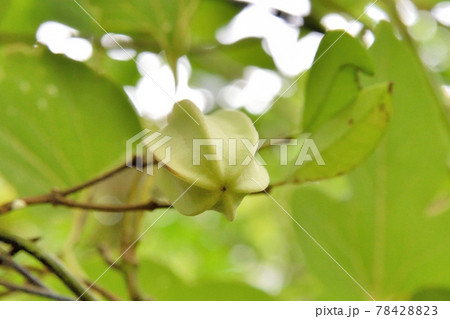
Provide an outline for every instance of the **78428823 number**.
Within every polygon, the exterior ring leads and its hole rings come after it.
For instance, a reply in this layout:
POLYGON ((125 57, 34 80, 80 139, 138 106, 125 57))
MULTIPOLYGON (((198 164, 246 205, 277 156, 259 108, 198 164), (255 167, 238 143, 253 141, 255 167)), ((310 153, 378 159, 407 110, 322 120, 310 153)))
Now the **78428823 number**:
POLYGON ((377 315, 392 315, 407 316, 407 315, 411 316, 413 315, 434 316, 438 314, 437 306, 392 306, 394 307, 388 306, 377 306, 377 315))

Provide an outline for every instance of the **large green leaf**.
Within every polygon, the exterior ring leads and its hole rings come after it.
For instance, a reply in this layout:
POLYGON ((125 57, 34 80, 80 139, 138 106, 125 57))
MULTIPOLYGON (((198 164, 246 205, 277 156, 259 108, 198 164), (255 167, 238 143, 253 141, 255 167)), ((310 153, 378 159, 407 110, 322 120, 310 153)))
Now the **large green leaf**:
MULTIPOLYGON (((326 193, 329 183, 299 188, 292 197, 292 213, 307 231, 376 299, 408 299, 417 291, 425 287, 450 287, 450 248, 447 244, 450 240, 450 215, 446 213, 427 215, 427 208, 448 177, 446 164, 449 150, 449 137, 444 127, 438 100, 418 58, 407 44, 397 39, 389 25, 383 22, 376 30, 376 43, 369 49, 376 65, 375 78, 367 78, 366 82, 393 81, 395 85, 393 99, 393 117, 384 142, 365 164, 349 175, 349 186, 341 197, 332 197, 326 193)), ((309 270, 323 287, 317 297, 325 299, 368 299, 367 295, 349 277, 299 229, 309 270)))
POLYGON ((346 173, 365 160, 376 147, 387 128, 391 115, 391 109, 390 84, 382 84, 363 89, 353 104, 341 112, 323 125, 313 133, 311 137, 319 150, 326 165, 319 165, 317 161, 309 161, 305 163, 296 170, 296 180, 300 182, 320 180, 337 176, 346 173))
MULTIPOLYGON (((283 165, 277 152, 279 147, 272 147, 262 151, 262 155, 267 160, 272 183, 276 184, 281 182, 294 180, 298 182, 313 181, 329 178, 346 173, 365 160, 375 148, 386 129, 390 118, 390 85, 385 83, 363 89, 359 79, 359 70, 369 74, 373 74, 373 64, 366 50, 358 40, 341 31, 334 31, 326 34, 323 39, 316 55, 316 62, 309 72, 305 93, 306 97, 302 121, 302 126, 306 133, 310 133, 312 139, 326 164, 314 160, 306 162, 298 161, 299 155, 303 154, 302 150, 305 137, 300 135, 296 146, 290 146, 289 165, 283 165)), ((271 112, 264 116, 269 116, 271 112)))
POLYGON ((28 0, 14 1, 7 0, 0 3, 0 34, 12 36, 11 40, 17 40, 21 38, 27 39, 33 44, 35 40, 34 36, 40 24, 46 21, 56 21, 70 26, 88 34, 93 34, 101 35, 103 32, 86 13, 82 11, 76 3, 72 0, 50 0, 40 1, 28 0))
POLYGON ((373 70, 372 62, 366 50, 360 41, 341 31, 333 31, 327 33, 324 37, 321 42, 315 58, 315 62, 311 69, 306 88, 306 98, 303 119, 303 127, 310 132, 331 118, 355 99, 358 94, 359 90, 358 76, 357 71, 362 71, 371 74, 373 70))
POLYGON ((23 46, 6 46, 0 50, 0 120, 0 171, 19 192, 19 195, 28 195, 47 190, 53 187, 62 187, 82 181, 96 174, 118 160, 125 150, 125 141, 141 129, 136 115, 122 90, 94 73, 84 65, 51 54, 42 49, 33 49, 23 46))
POLYGON ((390 84, 379 84, 361 90, 355 101, 317 129, 313 130, 312 134, 307 136, 301 134, 295 145, 289 146, 288 151, 288 165, 281 163, 280 146, 274 146, 262 150, 261 155, 268 164, 268 170, 270 174, 272 184, 293 181, 300 183, 331 178, 348 172, 364 161, 374 150, 388 127, 391 114, 390 84), (311 155, 311 159, 303 161, 305 154, 311 155), (313 141, 313 145, 304 144, 306 139, 313 141), (314 146, 319 151, 320 155, 314 153, 314 146))
POLYGON ((91 14, 92 14, 102 27, 109 32, 126 34, 132 37, 144 47, 146 42, 156 42, 160 50, 164 50, 171 66, 175 67, 177 58, 187 53, 190 47, 190 24, 201 0, 144 0, 122 1, 112 4, 107 0, 90 1, 84 0, 79 2, 91 14))

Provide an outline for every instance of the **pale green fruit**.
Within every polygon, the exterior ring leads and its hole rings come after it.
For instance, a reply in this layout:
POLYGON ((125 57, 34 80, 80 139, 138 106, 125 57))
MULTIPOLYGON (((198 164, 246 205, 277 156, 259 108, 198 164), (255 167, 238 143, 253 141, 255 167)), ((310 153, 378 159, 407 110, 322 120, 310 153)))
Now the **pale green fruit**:
POLYGON ((257 163, 254 157, 258 140, 258 134, 249 118, 241 112, 228 110, 221 110, 209 115, 204 115, 191 101, 183 100, 174 105, 174 109, 168 118, 168 125, 161 130, 161 134, 172 138, 168 143, 155 149, 150 146, 156 160, 160 161, 165 158, 167 146, 171 148, 171 159, 157 174, 157 184, 179 212, 186 215, 196 215, 208 210, 215 210, 221 212, 230 220, 234 220, 236 209, 246 194, 263 191, 269 184, 269 177, 265 168, 257 163), (209 154, 217 154, 216 145, 204 145, 199 148, 200 165, 194 165, 194 139, 222 141, 223 149, 223 160, 208 160, 202 155, 209 154), (247 147, 242 143, 243 138, 247 140, 247 147), (181 196, 194 182, 196 183, 182 196, 181 196), (254 145, 250 150, 246 149, 250 145, 254 145))

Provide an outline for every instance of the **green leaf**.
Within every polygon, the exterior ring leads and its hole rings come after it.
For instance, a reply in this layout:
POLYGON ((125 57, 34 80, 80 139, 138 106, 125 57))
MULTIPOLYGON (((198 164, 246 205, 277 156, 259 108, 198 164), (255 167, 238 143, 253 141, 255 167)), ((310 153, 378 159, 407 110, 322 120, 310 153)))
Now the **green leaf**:
POLYGON ((190 25, 193 45, 206 45, 217 44, 216 36, 216 31, 221 27, 227 24, 240 10, 241 6, 237 3, 229 1, 215 0, 201 0, 199 5, 190 25))
POLYGON ((136 85, 141 76, 138 71, 134 60, 121 61, 112 59, 102 51, 94 51, 93 56, 86 63, 95 71, 102 76, 114 82, 120 86, 132 85, 136 85))
POLYGON ((266 69, 276 69, 272 58, 263 50, 260 39, 248 38, 239 41, 230 45, 218 45, 209 48, 201 49, 197 52, 191 52, 189 58, 194 69, 201 70, 205 72, 218 74, 229 80, 234 80, 242 77, 244 68, 250 66, 255 66, 266 69))
POLYGON ((355 99, 359 90, 359 86, 356 72, 361 71, 369 74, 373 74, 373 67, 372 62, 366 50, 360 41, 341 31, 333 31, 327 33, 324 37, 321 42, 315 58, 315 62, 311 69, 306 88, 306 98, 303 119, 303 127, 310 132, 331 118, 355 99))
POLYGON ((271 174, 271 181, 275 184, 288 180, 300 182, 313 181, 334 177, 346 173, 365 160, 374 149, 380 140, 388 124, 391 110, 388 84, 383 84, 362 89, 358 77, 358 71, 363 71, 368 74, 373 74, 373 64, 366 50, 358 40, 341 31, 327 33, 320 44, 316 57, 316 62, 309 72, 306 88, 306 98, 303 117, 303 130, 313 135, 307 139, 303 136, 297 139, 297 146, 290 146, 289 165, 281 164, 280 155, 276 155, 271 149, 263 150, 262 154, 269 164, 268 169, 271 174), (311 147, 316 146, 326 165, 311 157, 312 161, 302 162, 302 156, 308 154, 303 148, 308 148, 309 138, 315 143, 311 147))
POLYGON ((363 89, 352 103, 321 126, 313 131, 310 136, 301 135, 297 140, 297 145, 288 146, 288 164, 281 163, 280 146, 273 146, 259 152, 268 164, 267 168, 271 177, 271 183, 276 184, 287 181, 294 181, 298 183, 328 179, 349 172, 364 161, 374 150, 388 127, 391 114, 390 84, 379 84, 363 89), (315 146, 319 152, 320 159, 314 151, 315 146), (308 155, 312 157, 308 160, 303 156, 308 155), (309 140, 312 144, 305 144, 309 140))
MULTIPOLYGON (((345 195, 333 198, 325 192, 331 181, 299 188, 292 197, 292 214, 301 224, 345 270, 355 278, 375 299, 405 300, 424 287, 450 287, 450 248, 448 244, 450 240, 450 215, 446 213, 431 216, 425 211, 448 176, 447 162, 449 149, 449 138, 440 111, 440 104, 419 59, 407 44, 398 40, 387 23, 381 23, 376 30, 376 41, 369 51, 376 64, 375 78, 366 78, 365 82, 394 81, 393 114, 389 129, 383 142, 370 159, 348 176, 349 186, 345 195)), ((348 276, 299 229, 299 234, 309 271, 321 286, 321 290, 316 297, 322 299, 366 299, 370 298, 348 276)))
MULTIPOLYGON (((171 66, 175 67, 177 58, 187 53, 190 47, 190 24, 201 0, 135 0, 123 2, 118 2, 113 5, 109 1, 101 0, 93 2, 84 0, 80 2, 88 12, 92 14, 103 28, 109 32, 125 34, 130 36, 138 42, 143 44, 145 49, 145 44, 150 39, 156 42, 160 50, 164 50, 171 66)), ((150 49, 154 50, 153 44, 150 49)))
POLYGON ((18 191, 21 196, 46 191, 53 187, 63 187, 83 181, 116 162, 125 150, 125 141, 141 129, 136 115, 122 90, 94 73, 83 65, 46 52, 42 49, 32 49, 20 46, 9 46, 0 49, 0 100, 0 112, 0 148, 2 156, 0 158, 0 171, 5 177, 18 191))
POLYGON ((70 26, 86 33, 100 35, 104 32, 97 26, 85 12, 83 12, 75 2, 71 0, 49 0, 38 2, 33 0, 11 1, 8 0, 0 5, 0 33, 14 37, 14 42, 22 38, 27 40, 30 44, 35 42, 35 34, 38 28, 43 22, 50 21, 56 21, 70 26))
POLYGON ((314 181, 334 177, 348 172, 362 162, 373 152, 387 128, 391 115, 390 84, 383 84, 382 85, 372 86, 362 90, 354 103, 327 122, 314 132, 311 137, 321 154, 326 165, 319 165, 316 160, 306 162, 296 170, 296 178, 297 182, 314 181))

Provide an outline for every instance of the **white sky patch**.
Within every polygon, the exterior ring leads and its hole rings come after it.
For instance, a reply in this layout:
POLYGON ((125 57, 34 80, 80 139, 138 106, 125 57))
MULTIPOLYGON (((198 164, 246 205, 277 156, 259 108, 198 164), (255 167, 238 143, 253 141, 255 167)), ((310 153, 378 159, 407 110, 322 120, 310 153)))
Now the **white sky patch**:
POLYGON ((124 61, 130 60, 136 57, 137 52, 133 49, 128 47, 132 44, 132 38, 126 35, 122 34, 109 33, 104 35, 101 39, 101 43, 104 48, 107 49, 107 53, 109 57, 115 60, 124 61))
POLYGON ((325 16, 321 19, 321 24, 328 30, 344 30, 353 36, 355 36, 359 34, 363 28, 363 24, 357 21, 353 20, 348 20, 343 16, 339 14, 332 13, 325 16))
POLYGON ((313 62, 316 53, 323 35, 322 33, 313 32, 301 38, 299 41, 285 41, 281 38, 274 38, 269 42, 267 40, 267 45, 274 59, 274 61, 279 71, 285 75, 293 77, 310 68, 313 62))
POLYGON ((175 78, 171 69, 161 56, 153 53, 145 52, 138 55, 137 61, 138 69, 142 76, 135 87, 129 86, 125 87, 125 90, 141 116, 156 120, 162 119, 170 113, 175 102, 184 99, 189 99, 193 102, 203 111, 212 106, 212 98, 210 93, 206 90, 192 88, 187 84, 191 75, 191 67, 186 57, 182 57, 177 61, 178 77, 178 84, 175 83, 175 78))
POLYGON ((93 50, 91 43, 87 40, 82 38, 76 37, 79 33, 78 31, 70 27, 60 23, 52 21, 48 21, 41 24, 36 33, 36 38, 38 42, 47 46, 52 53, 59 54, 63 54, 72 59, 78 61, 86 61, 92 56, 93 50))
POLYGON ((309 14, 311 9, 311 5, 309 0, 237 0, 237 1, 255 4, 262 6, 279 10, 294 16, 305 16, 309 14))
POLYGON ((375 5, 371 5, 369 4, 365 9, 366 15, 370 18, 375 22, 377 23, 381 21, 382 20, 390 21, 390 19, 389 17, 382 9, 375 5))
POLYGON ((54 53, 59 54, 63 53, 63 42, 68 39, 74 36, 78 36, 78 31, 63 24, 56 22, 48 21, 41 24, 38 29, 36 33, 36 37, 38 42, 45 45, 54 53))
POLYGON ((373 32, 369 30, 366 30, 363 35, 362 39, 367 48, 369 48, 375 41, 375 36, 373 32))
POLYGON ((272 14, 273 12, 270 8, 260 5, 249 5, 243 9, 240 13, 235 16, 228 25, 218 30, 216 35, 219 42, 223 44, 232 44, 242 39, 251 37, 262 38, 269 38, 272 34, 276 34, 283 31, 289 33, 285 37, 290 37, 294 36, 298 37, 298 30, 288 25, 280 18, 272 14))
POLYGON ((125 45, 133 43, 132 42, 132 38, 129 36, 123 34, 109 33, 104 35, 103 35, 101 39, 101 43, 103 47, 109 49, 118 47, 117 43, 121 45, 125 45))
MULTIPOLYGON (((231 44, 245 38, 259 38, 263 39, 263 47, 272 57, 279 71, 285 75, 293 77, 310 67, 322 35, 318 33, 312 33, 304 37, 299 40, 299 28, 291 25, 284 20, 274 15, 272 7, 276 5, 269 1, 271 6, 269 6, 267 1, 253 1, 257 4, 252 4, 246 7, 237 15, 232 20, 228 25, 218 30, 216 35, 219 42, 226 44, 231 44)), ((304 13, 309 12, 309 7, 301 9, 296 13, 304 13)))
POLYGON ((397 0, 396 5, 397 10, 402 21, 405 25, 410 26, 416 23, 418 18, 418 11, 414 4, 409 0, 397 0))
POLYGON ((122 49, 118 48, 119 49, 111 49, 107 51, 107 54, 111 59, 119 61, 127 61, 132 59, 136 57, 137 51, 134 49, 130 48, 126 48, 122 49))
POLYGON ((450 100, 450 85, 443 85, 442 88, 442 90, 447 98, 450 100))
POLYGON ((87 39, 74 37, 68 39, 64 41, 64 45, 63 54, 72 59, 78 61, 86 61, 92 56, 93 50, 91 43, 87 39))
POLYGON ((431 11, 434 17, 442 24, 446 26, 450 26, 450 1, 444 1, 446 2, 441 2, 436 5, 431 11))
POLYGON ((244 78, 240 80, 235 81, 231 84, 225 87, 219 92, 218 103, 225 108, 231 108, 235 109, 243 107, 249 112, 253 114, 258 114, 264 111, 271 103, 280 91, 282 87, 282 81, 279 75, 275 72, 255 67, 247 67, 244 72, 244 78))

